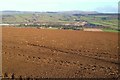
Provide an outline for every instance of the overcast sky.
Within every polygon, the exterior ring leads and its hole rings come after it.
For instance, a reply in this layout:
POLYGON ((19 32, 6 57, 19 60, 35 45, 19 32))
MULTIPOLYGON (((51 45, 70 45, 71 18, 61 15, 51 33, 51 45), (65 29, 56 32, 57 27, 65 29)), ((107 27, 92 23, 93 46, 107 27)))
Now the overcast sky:
POLYGON ((0 10, 10 10, 25 11, 68 11, 75 10, 90 11, 106 12, 117 12, 118 10, 118 4, 119 0, 0 0, 0 10))

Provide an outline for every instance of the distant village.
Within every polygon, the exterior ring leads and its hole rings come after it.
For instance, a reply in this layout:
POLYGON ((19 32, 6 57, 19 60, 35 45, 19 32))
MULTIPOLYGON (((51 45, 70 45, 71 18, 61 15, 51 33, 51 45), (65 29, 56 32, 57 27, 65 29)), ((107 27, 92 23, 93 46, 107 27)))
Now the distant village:
POLYGON ((63 29, 67 30, 65 29, 79 30, 84 30, 84 28, 95 28, 100 29, 107 28, 111 28, 108 26, 98 25, 89 23, 86 21, 78 21, 76 22, 29 22, 25 23, 25 22, 14 24, 0 24, 0 26, 4 26, 2 27, 7 26, 11 27, 9 26, 16 27, 36 27, 38 29, 45 29, 47 28, 52 29, 63 29))

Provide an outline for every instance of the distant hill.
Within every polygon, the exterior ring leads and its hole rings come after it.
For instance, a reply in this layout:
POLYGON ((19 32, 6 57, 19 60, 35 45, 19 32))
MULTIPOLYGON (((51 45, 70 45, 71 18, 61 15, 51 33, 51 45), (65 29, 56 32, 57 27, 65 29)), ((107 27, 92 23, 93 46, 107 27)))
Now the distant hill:
POLYGON ((80 15, 78 14, 82 15, 80 14, 84 15, 89 14, 98 14, 98 12, 94 11, 66 11, 52 12, 48 11, 44 12, 27 11, 15 11, 5 10, 7 11, 2 11, 2 17, 3 23, 9 23, 7 24, 11 23, 15 24, 13 23, 26 23, 41 22, 69 22, 80 21, 79 17, 77 16, 76 15, 76 14, 80 15))
POLYGON ((72 14, 98 14, 98 12, 94 11, 78 11, 74 10, 76 11, 64 11, 60 13, 72 14))
POLYGON ((46 23, 46 22, 51 24, 52 22, 52 24, 55 23, 68 23, 77 22, 81 22, 85 21, 88 22, 88 26, 87 24, 88 28, 91 24, 92 26, 94 25, 96 27, 100 26, 113 28, 117 29, 118 23, 118 15, 113 13, 99 13, 95 11, 75 11, 77 10, 73 11, 67 11, 51 12, 50 11, 44 12, 39 12, 35 11, 37 12, 31 11, 13 11, 5 10, 7 11, 2 11, 2 23, 5 24, 41 24, 46 23))
POLYGON ((34 13, 36 12, 28 11, 16 11, 6 10, 1 12, 3 13, 1 14, 5 15, 9 15, 16 14, 21 14, 30 13, 34 13))
POLYGON ((93 11, 75 11, 77 10, 73 11, 66 11, 52 12, 48 11, 44 12, 40 12, 28 11, 16 11, 6 10, 1 12, 4 14, 9 14, 7 15, 14 14, 18 14, 31 13, 56 13, 69 14, 97 14, 99 12, 93 11))

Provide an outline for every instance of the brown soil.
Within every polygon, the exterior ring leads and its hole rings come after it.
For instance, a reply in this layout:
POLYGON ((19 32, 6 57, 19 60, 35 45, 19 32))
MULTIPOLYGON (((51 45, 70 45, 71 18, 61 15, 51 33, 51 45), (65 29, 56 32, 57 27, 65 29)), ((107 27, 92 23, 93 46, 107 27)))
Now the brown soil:
POLYGON ((3 77, 10 77, 14 75, 14 77, 19 78, 20 76, 25 78, 26 77, 51 78, 80 78, 88 78, 92 77, 96 78, 107 77, 105 78, 112 77, 117 77, 118 75, 118 35, 117 33, 103 32, 86 32, 82 31, 62 30, 50 30, 46 29, 26 28, 11 28, 5 27, 2 29, 3 37, 3 52, 2 50, 3 62, 2 69, 3 77))

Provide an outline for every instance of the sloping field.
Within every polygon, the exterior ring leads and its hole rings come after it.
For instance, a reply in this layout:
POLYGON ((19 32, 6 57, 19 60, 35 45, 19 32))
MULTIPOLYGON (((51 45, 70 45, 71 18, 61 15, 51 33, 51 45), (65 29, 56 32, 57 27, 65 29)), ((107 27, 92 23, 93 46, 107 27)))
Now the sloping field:
POLYGON ((106 77, 104 78, 113 77, 117 77, 118 75, 118 48, 119 50, 118 43, 118 35, 117 33, 97 32, 86 32, 82 31, 62 30, 50 30, 46 29, 26 28, 15 28, 5 27, 1 30, 3 30, 3 47, 3 62, 2 69, 3 77, 16 78, 42 78, 46 77, 51 78, 80 78, 90 78, 90 77, 95 78, 106 77))

